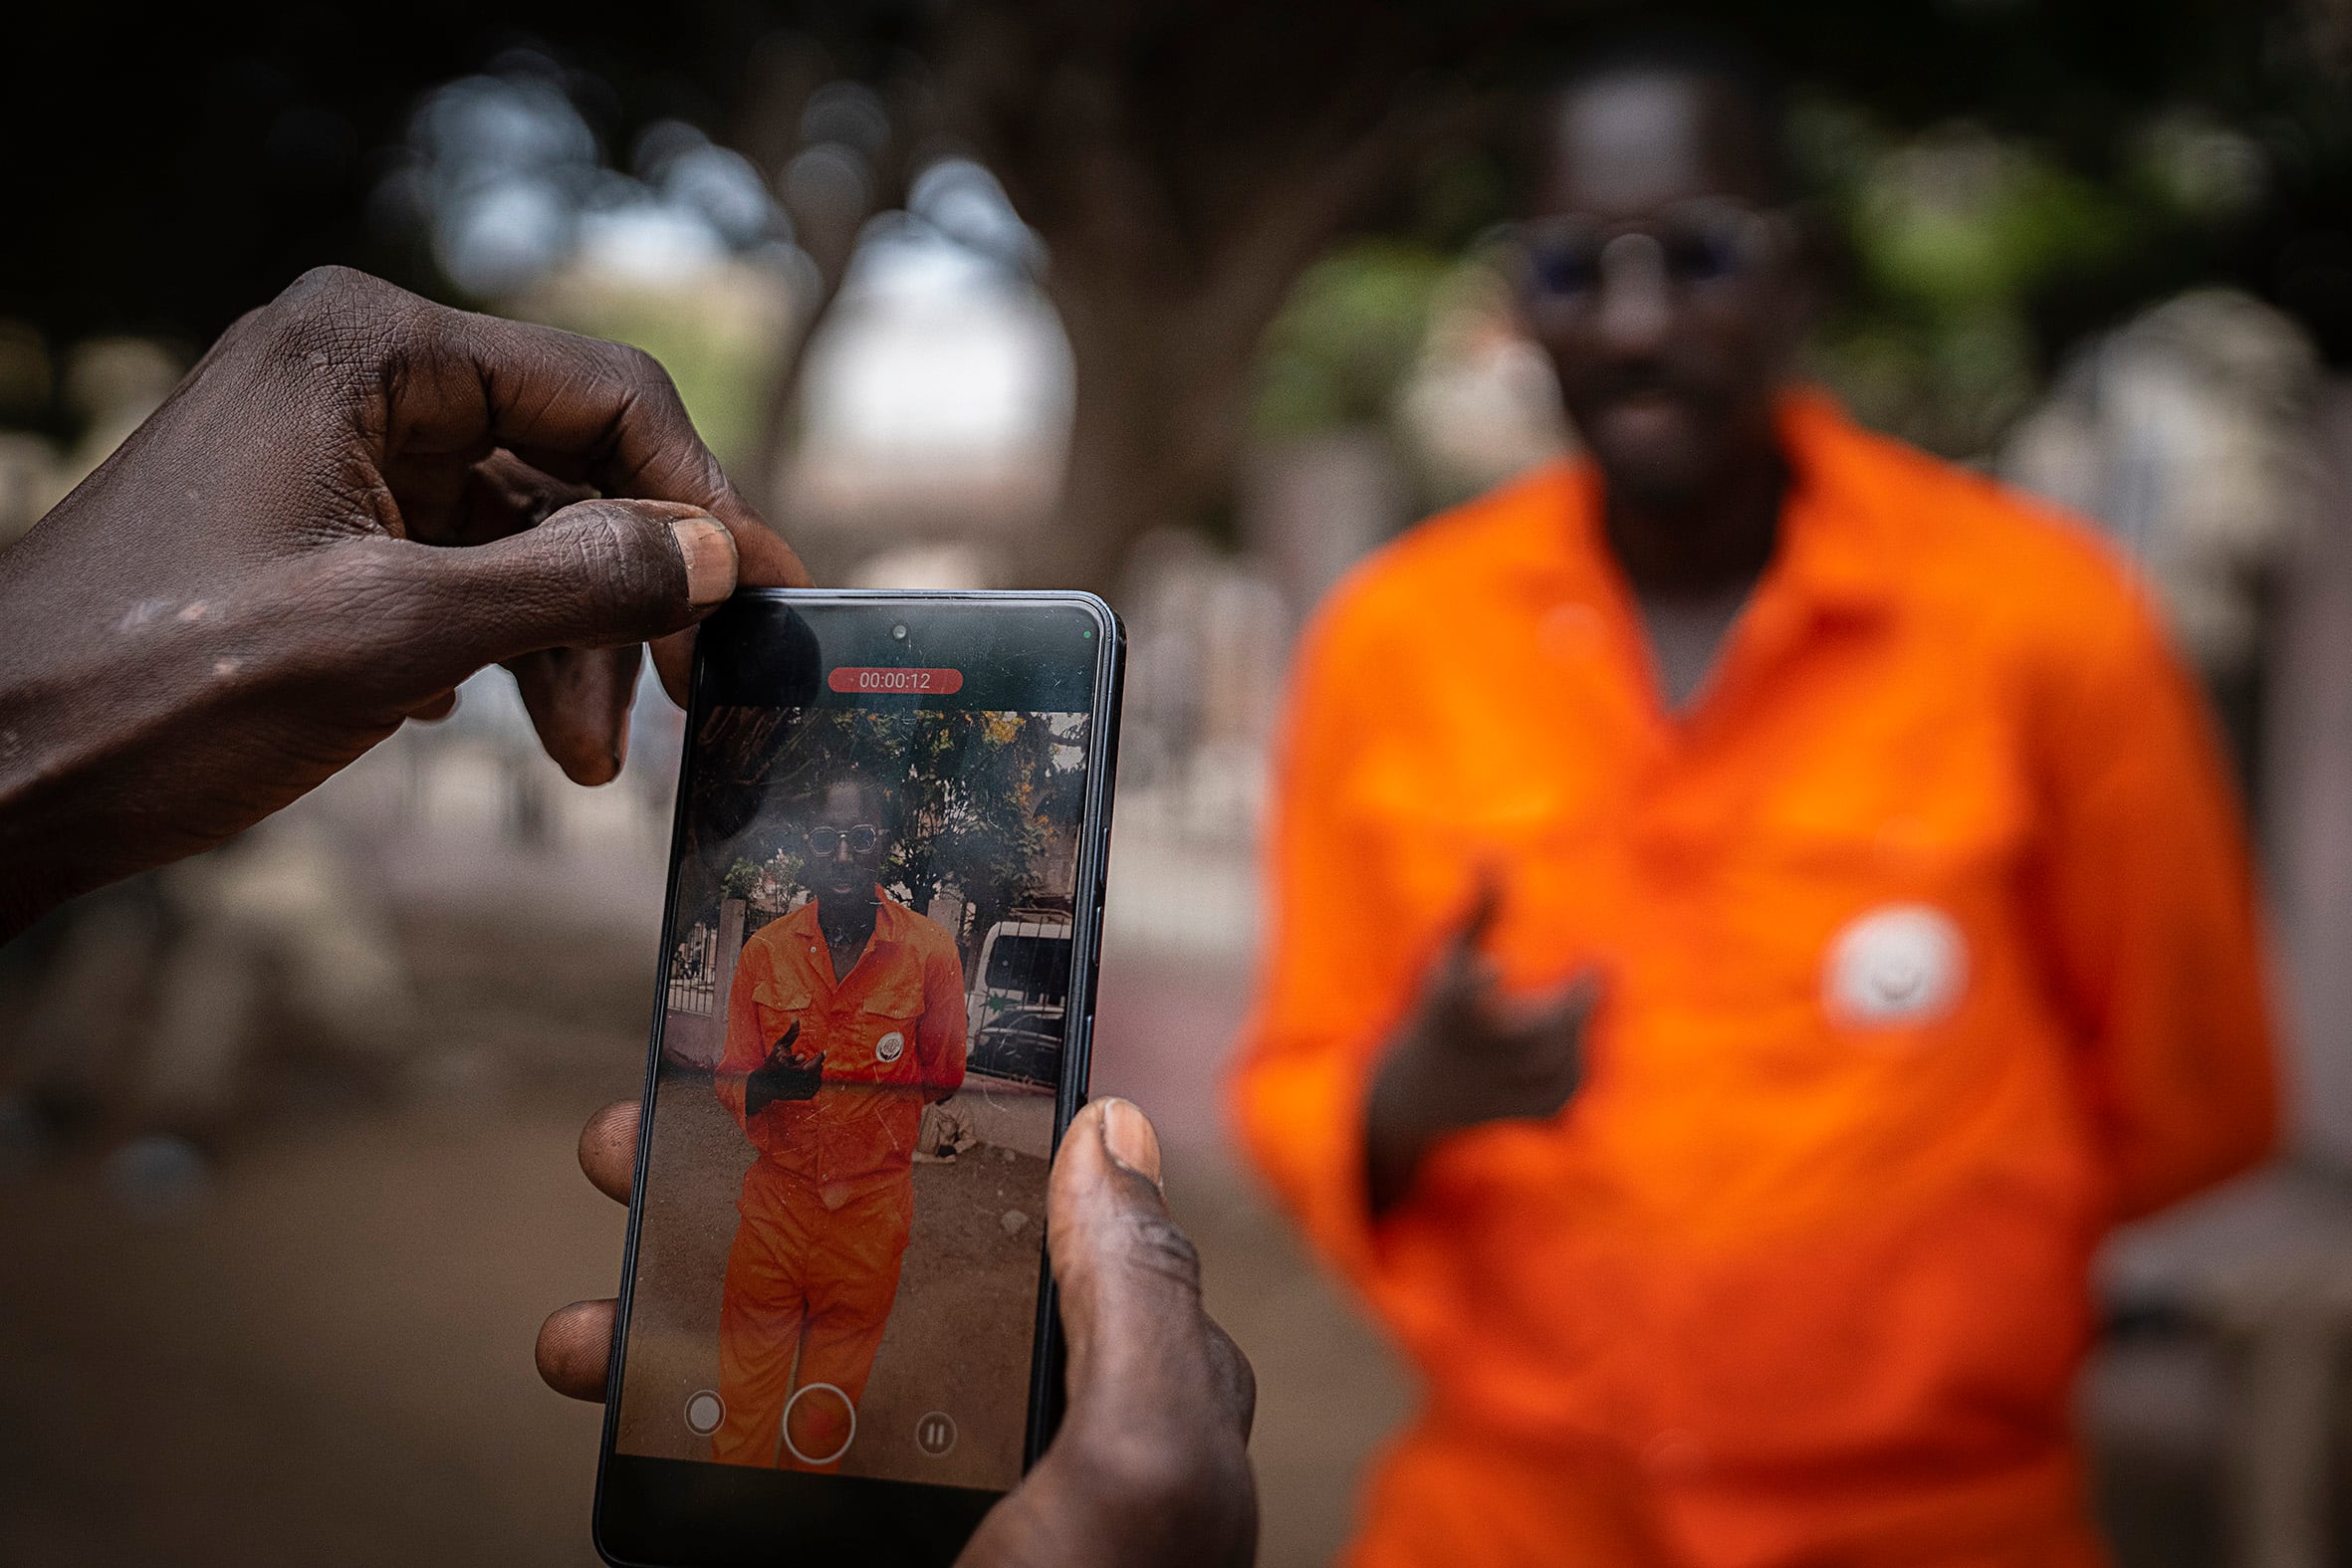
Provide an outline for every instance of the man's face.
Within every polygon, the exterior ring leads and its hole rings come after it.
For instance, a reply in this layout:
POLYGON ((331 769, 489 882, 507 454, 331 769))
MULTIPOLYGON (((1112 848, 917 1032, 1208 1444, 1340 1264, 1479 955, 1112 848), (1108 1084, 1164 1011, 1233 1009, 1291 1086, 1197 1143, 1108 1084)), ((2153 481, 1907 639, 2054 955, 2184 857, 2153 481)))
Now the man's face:
POLYGON ((858 784, 846 782, 829 785, 812 822, 810 841, 812 883, 822 895, 849 898, 868 893, 877 879, 878 868, 888 846, 878 805, 858 784))
POLYGON ((1597 79, 1555 101, 1546 117, 1543 167, 1522 235, 1522 305, 1528 327, 1554 364, 1567 413, 1615 497, 1671 513, 1701 498, 1729 461, 1769 446, 1771 396, 1786 372, 1811 302, 1787 217, 1771 209, 1767 167, 1753 145, 1757 128, 1726 89, 1699 78, 1648 74, 1597 79))

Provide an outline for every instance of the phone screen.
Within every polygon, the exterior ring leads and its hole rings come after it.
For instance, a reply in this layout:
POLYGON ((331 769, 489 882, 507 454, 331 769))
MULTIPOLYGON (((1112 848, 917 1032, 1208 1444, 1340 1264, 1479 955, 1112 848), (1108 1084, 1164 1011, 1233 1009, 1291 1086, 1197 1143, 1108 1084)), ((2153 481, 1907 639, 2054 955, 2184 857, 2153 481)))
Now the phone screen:
POLYGON ((1116 621, 1084 595, 953 597, 771 594, 736 600, 702 628, 672 863, 655 1051, 598 1522, 599 1545, 625 1562, 790 1561, 896 1541, 908 1560, 947 1560, 989 1502, 1017 1482, 1042 1435, 1051 1313, 1043 1255, 1047 1175, 1056 1138, 1081 1097, 1115 721, 1116 621))

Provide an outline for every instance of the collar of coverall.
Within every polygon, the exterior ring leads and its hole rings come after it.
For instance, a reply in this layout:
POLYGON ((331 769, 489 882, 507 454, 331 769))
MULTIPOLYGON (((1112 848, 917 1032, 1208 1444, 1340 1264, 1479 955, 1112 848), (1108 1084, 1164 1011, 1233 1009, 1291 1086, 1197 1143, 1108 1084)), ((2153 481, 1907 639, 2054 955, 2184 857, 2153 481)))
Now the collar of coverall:
MULTIPOLYGON (((1758 600, 1773 602, 1798 620, 1867 617, 1891 607, 1901 587, 1905 566, 1902 548, 1904 517, 1882 497, 1883 444, 1854 425, 1826 393, 1807 387, 1786 389, 1777 400, 1773 416, 1791 481, 1783 502, 1780 543, 1758 587, 1758 600)), ((1570 460, 1533 477, 1534 483, 1560 487, 1563 505, 1541 510, 1555 517, 1564 511, 1568 527, 1527 537, 1529 558, 1510 563, 1510 576, 1548 603, 1563 596, 1631 603, 1631 591, 1609 551, 1602 531, 1600 476, 1591 464, 1570 460)))
MULTIPOLYGON (((875 926, 869 942, 896 942, 903 938, 903 923, 910 911, 892 899, 878 882, 873 888, 876 904, 875 926)), ((820 900, 813 896, 787 919, 796 935, 815 935, 819 932, 820 900)))

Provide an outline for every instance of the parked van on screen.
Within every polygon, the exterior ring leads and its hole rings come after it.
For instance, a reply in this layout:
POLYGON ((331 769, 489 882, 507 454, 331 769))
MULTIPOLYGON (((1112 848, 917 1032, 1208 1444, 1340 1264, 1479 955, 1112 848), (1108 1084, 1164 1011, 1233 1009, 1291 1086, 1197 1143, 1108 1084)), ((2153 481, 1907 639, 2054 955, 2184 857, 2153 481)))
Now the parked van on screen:
POLYGON ((1058 1081, 1073 941, 1069 917, 1055 911, 1016 911, 1014 917, 993 924, 983 941, 974 986, 968 997, 968 1070, 993 1076, 1049 1085, 1058 1081))

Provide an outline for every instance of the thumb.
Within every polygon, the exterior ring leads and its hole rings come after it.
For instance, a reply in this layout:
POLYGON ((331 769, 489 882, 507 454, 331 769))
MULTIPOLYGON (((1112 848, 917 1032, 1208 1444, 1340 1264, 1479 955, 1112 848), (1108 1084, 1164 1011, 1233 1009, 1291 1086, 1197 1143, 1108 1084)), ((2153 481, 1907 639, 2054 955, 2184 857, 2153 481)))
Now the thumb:
POLYGON ((1491 1008, 1496 1026, 1510 1032, 1534 1035, 1579 1035, 1602 999, 1602 982, 1598 974, 1587 969, 1562 982, 1529 996, 1505 996, 1495 999, 1491 1008))
POLYGON ((1064 1134, 1052 1172, 1048 1208, 1049 1243, 1069 1353, 1068 1387, 1073 1418, 1124 1412, 1129 1419, 1184 1424, 1206 1411, 1216 1411, 1245 1434, 1254 1397, 1247 1363, 1202 1311, 1198 1253, 1168 1212, 1159 1188, 1160 1156, 1156 1134, 1142 1112, 1126 1101, 1109 1098, 1084 1107, 1064 1134))
POLYGON ((1441 935, 1420 980, 1412 1017, 1416 1026, 1466 1011, 1475 1013, 1495 985, 1495 971, 1482 946, 1496 921, 1502 900, 1501 878, 1492 867, 1482 867, 1471 895, 1456 923, 1441 935))
POLYGON ((1254 1392, 1247 1360, 1201 1310, 1197 1255, 1169 1217, 1160 1193, 1158 1140, 1141 1112, 1125 1101, 1105 1100, 1082 1110, 1061 1138, 1049 1184, 1049 1243, 1068 1348, 1068 1405, 1062 1428, 1040 1465, 987 1517, 959 1565, 1122 1562, 1139 1565, 1245 1565, 1255 1559, 1256 1489, 1245 1447, 1254 1392))
POLYGON ((687 504, 603 498, 565 506, 536 527, 481 546, 433 551, 427 590, 435 599, 433 620, 450 653, 474 668, 549 648, 617 646, 647 641, 689 626, 716 608, 735 588, 739 560, 731 534, 717 519, 687 504))

